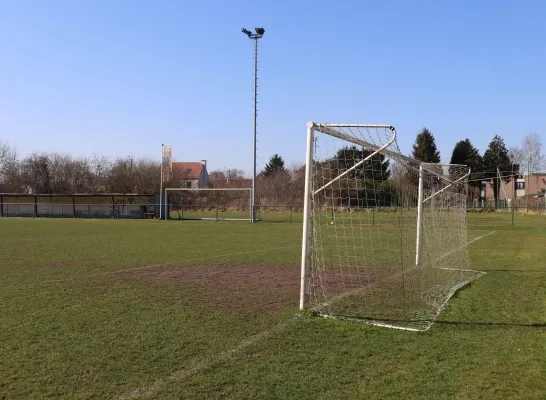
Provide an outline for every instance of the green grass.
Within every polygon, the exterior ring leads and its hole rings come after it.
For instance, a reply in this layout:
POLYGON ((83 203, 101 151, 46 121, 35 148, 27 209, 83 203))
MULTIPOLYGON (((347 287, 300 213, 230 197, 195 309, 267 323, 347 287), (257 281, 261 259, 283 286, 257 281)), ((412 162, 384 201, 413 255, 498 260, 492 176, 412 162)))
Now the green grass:
MULTIPOLYGON (((25 219, 0 219, 0 271, 2 278, 0 285, 0 399, 233 398, 283 398, 306 399, 351 398, 505 398, 544 399, 546 375, 546 267, 545 263, 546 217, 517 214, 514 228, 509 213, 469 214, 469 240, 496 231, 469 246, 473 268, 488 272, 452 298, 433 327, 425 333, 406 332, 314 317, 297 312, 301 225, 297 223, 197 222, 25 219)), ((271 221, 288 221, 287 214, 276 213, 271 221)))

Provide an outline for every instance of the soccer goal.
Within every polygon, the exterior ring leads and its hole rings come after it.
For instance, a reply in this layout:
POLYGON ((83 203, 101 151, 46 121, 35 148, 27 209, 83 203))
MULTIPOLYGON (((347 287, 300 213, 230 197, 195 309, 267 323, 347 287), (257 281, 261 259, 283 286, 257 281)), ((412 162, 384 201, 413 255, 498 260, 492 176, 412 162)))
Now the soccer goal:
POLYGON ((457 290, 483 273, 470 268, 467 247, 466 214, 467 181, 471 170, 463 165, 428 164, 402 155, 397 144, 395 128, 387 125, 362 125, 318 124, 309 122, 308 125, 301 276, 300 309, 313 309, 319 315, 395 328, 420 331, 430 327, 449 299, 457 290))
POLYGON ((251 200, 252 188, 167 188, 165 191, 165 219, 194 220, 233 221, 252 221, 251 200))

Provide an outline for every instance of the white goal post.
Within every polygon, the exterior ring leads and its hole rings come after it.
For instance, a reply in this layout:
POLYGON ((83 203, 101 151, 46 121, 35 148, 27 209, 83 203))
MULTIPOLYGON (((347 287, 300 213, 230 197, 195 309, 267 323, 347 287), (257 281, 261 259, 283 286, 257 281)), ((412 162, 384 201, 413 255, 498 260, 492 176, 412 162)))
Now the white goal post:
POLYGON ((466 215, 467 185, 470 169, 464 165, 424 163, 403 155, 398 148, 395 128, 389 125, 345 124, 321 124, 309 122, 307 126, 307 140, 301 268, 300 309, 310 309, 323 316, 409 330, 425 330, 430 327, 449 299, 457 290, 482 274, 470 268, 467 246, 466 215))
POLYGON ((170 214, 173 210, 177 212, 177 219, 186 220, 234 221, 252 221, 252 188, 166 188, 165 192, 164 219, 173 219, 170 214))

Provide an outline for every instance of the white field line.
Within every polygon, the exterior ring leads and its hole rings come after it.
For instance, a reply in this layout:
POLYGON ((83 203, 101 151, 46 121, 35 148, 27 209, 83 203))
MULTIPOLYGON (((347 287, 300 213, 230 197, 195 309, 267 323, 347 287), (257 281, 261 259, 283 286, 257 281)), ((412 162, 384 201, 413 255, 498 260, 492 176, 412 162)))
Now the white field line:
POLYGON ((300 246, 283 246, 283 247, 254 250, 235 252, 212 256, 204 256, 181 260, 168 263, 147 265, 139 267, 130 268, 85 275, 68 277, 59 279, 28 283, 21 286, 24 287, 43 285, 90 278, 117 274, 148 269, 159 268, 159 267, 176 265, 184 263, 199 261, 210 261, 236 255, 254 254, 262 252, 283 250, 298 247, 300 246))
MULTIPOLYGON (((435 260, 434 259, 434 263, 435 263, 449 256, 457 251, 461 250, 464 247, 460 247, 460 248, 453 250, 443 255, 435 260)), ((494 233, 496 232, 494 231, 488 233, 473 239, 472 240, 467 242, 466 246, 467 246, 481 239, 494 233)))
POLYGON ((194 360, 188 363, 187 367, 174 372, 165 378, 161 378, 149 385, 134 390, 119 397, 119 400, 125 400, 147 398, 152 397, 162 386, 179 382, 212 367, 216 364, 235 356, 246 348, 280 331, 296 320, 297 316, 280 322, 270 329, 263 331, 248 338, 242 341, 236 346, 221 353, 204 358, 194 360))
POLYGON ((468 242, 467 244, 470 244, 479 240, 495 233, 497 231, 492 231, 488 233, 481 236, 475 238, 468 242))

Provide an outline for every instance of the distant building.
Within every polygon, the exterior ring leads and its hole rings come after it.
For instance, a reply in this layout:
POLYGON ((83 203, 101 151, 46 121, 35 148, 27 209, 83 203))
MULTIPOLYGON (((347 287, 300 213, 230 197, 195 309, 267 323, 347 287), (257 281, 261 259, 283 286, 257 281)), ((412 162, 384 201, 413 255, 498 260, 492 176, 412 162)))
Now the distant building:
POLYGON ((206 160, 202 160, 198 162, 172 162, 173 180, 181 186, 179 187, 188 188, 201 188, 208 187, 208 183, 209 179, 206 160))
MULTIPOLYGON (((507 182, 503 180, 499 189, 499 200, 515 200, 528 197, 543 197, 546 190, 546 172, 536 172, 528 175, 516 175, 507 182)), ((494 200, 494 193, 491 184, 492 184, 492 180, 490 181, 484 181, 482 184, 481 196, 486 198, 486 200, 494 200)))

